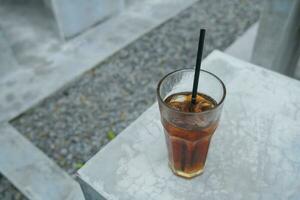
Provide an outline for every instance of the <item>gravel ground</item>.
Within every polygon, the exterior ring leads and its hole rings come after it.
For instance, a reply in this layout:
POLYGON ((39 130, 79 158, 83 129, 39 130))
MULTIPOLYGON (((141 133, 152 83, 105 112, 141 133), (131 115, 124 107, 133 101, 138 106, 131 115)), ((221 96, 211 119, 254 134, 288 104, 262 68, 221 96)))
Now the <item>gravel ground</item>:
MULTIPOLYGON (((175 17, 142 37, 117 53, 75 81, 65 89, 53 95, 34 108, 30 110, 11 122, 15 127, 54 160, 69 173, 72 174, 114 136, 114 133, 119 133, 135 119, 155 101, 155 88, 158 81, 164 74, 184 66, 194 66, 195 60, 199 27, 207 27, 204 56, 208 55, 213 49, 223 50, 248 28, 252 24, 258 19, 262 1, 258 0, 232 0, 228 1, 214 0, 204 0, 198 2, 175 17)), ((0 177, 0 199, 11 199, 7 195, 14 191, 5 179, 0 177)))
POLYGON ((25 200, 28 199, 21 194, 8 180, 0 174, 0 199, 3 200, 25 200))

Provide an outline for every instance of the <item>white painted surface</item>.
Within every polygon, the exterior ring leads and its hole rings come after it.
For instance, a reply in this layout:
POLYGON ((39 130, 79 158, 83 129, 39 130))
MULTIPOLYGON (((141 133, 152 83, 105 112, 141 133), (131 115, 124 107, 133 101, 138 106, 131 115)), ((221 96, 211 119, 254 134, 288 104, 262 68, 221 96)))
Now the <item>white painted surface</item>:
POLYGON ((191 180, 182 179, 172 174, 167 165, 167 153, 157 103, 150 108, 91 159, 78 172, 80 178, 107 199, 114 200, 118 199, 179 200, 219 199, 244 200, 261 199, 265 200, 284 199, 300 200, 300 156, 300 104, 300 82, 279 74, 237 59, 217 51, 206 58, 203 67, 216 74, 225 82, 227 90, 222 119, 212 141, 204 174, 191 180))
POLYGON ((85 200, 77 182, 72 179, 68 174, 58 167, 55 163, 16 130, 7 123, 0 123, 0 172, 6 176, 25 196, 32 200, 85 200))

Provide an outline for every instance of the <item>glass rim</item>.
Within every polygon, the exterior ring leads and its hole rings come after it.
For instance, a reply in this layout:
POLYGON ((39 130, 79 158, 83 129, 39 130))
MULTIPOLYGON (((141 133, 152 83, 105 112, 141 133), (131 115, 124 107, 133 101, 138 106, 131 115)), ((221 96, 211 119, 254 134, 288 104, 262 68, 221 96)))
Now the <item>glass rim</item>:
POLYGON ((192 68, 183 68, 171 72, 165 75, 159 82, 156 89, 157 93, 158 100, 166 107, 171 110, 178 113, 192 115, 203 114, 211 112, 219 108, 223 103, 225 99, 226 95, 226 88, 224 82, 216 75, 206 70, 201 69, 200 71, 204 72, 212 76, 218 80, 220 82, 223 89, 223 95, 219 103, 217 103, 217 105, 211 109, 201 112, 189 112, 181 111, 174 109, 167 104, 165 103, 160 94, 160 88, 163 81, 168 77, 173 74, 183 71, 196 71, 192 68))

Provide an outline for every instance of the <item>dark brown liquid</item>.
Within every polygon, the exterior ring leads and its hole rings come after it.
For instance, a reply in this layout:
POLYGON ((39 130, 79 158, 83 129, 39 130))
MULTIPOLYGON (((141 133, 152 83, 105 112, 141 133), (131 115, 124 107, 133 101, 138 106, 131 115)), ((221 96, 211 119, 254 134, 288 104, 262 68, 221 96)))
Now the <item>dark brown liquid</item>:
MULTIPOLYGON (((199 115, 191 118, 187 117, 182 114, 178 116, 170 116, 170 120, 162 119, 164 127, 169 155, 169 160, 171 167, 176 174, 189 178, 201 173, 203 171, 209 147, 211 137, 213 134, 217 126, 217 120, 213 121, 206 119, 199 115)), ((216 101, 204 94, 198 93, 197 96, 195 105, 191 106, 191 92, 183 92, 174 94, 166 98, 165 102, 174 109, 186 112, 201 112, 209 110, 213 108, 217 105, 216 101)))

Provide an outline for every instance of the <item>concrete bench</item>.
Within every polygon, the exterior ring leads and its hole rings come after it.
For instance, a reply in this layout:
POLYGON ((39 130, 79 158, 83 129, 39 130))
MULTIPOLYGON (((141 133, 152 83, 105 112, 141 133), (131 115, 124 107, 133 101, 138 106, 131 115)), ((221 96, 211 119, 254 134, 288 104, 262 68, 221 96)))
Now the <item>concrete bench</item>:
POLYGON ((300 184, 299 180, 300 160, 300 105, 300 82, 279 74, 240 60, 217 51, 215 51, 206 58, 203 67, 217 75, 225 82, 228 91, 220 124, 212 140, 204 174, 191 180, 183 179, 173 175, 167 164, 167 152, 157 104, 155 104, 145 112, 134 122, 122 132, 112 141, 87 162, 78 172, 77 176, 87 200, 111 199, 134 200, 148 199, 167 200, 232 199, 261 199, 265 200, 278 199, 300 199, 300 184))

